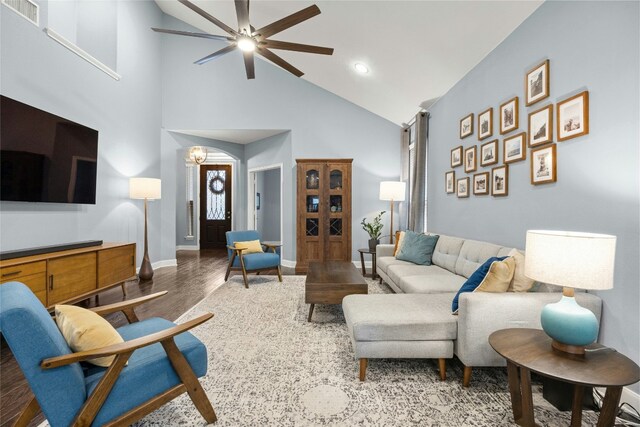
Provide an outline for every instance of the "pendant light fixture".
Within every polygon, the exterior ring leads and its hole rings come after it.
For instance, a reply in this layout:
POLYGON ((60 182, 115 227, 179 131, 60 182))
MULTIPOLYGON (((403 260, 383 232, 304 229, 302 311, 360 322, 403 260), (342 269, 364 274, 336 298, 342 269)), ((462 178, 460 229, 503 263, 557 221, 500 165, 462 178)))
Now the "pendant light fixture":
POLYGON ((200 146, 194 146, 190 148, 189 153, 189 159, 195 163, 197 164, 201 164, 205 162, 207 158, 207 151, 206 147, 200 146))

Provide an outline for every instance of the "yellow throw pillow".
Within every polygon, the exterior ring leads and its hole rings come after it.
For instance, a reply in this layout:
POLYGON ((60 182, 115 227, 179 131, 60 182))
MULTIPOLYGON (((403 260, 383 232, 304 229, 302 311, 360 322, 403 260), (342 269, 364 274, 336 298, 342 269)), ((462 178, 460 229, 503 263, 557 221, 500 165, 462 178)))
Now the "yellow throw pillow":
POLYGON ((492 263, 487 274, 481 283, 476 289, 475 291, 484 292, 490 292, 497 293, 506 292, 514 275, 515 269, 515 261, 511 256, 501 261, 496 261, 492 263))
POLYGON ((526 292, 530 290, 533 286, 535 281, 529 278, 524 274, 525 262, 525 256, 516 249, 512 249, 508 256, 513 258, 515 262, 516 269, 512 280, 509 286, 508 291, 517 292, 526 292))
POLYGON ((394 250, 394 257, 397 256, 397 255, 402 247, 403 241, 405 236, 405 232, 403 231, 400 231, 396 232, 396 242, 394 250))
MULTIPOLYGON (((99 315, 89 310, 80 307, 69 305, 55 305, 56 323, 62 334, 72 351, 77 352, 85 351, 125 342, 122 338, 111 324, 99 315)), ((116 356, 108 356, 89 360, 87 361, 93 364, 102 367, 108 367, 114 360, 116 356)))
POLYGON ((249 241, 235 242, 235 247, 239 249, 247 249, 242 252, 243 255, 254 253, 262 253, 264 252, 259 240, 252 240, 254 241, 249 241))

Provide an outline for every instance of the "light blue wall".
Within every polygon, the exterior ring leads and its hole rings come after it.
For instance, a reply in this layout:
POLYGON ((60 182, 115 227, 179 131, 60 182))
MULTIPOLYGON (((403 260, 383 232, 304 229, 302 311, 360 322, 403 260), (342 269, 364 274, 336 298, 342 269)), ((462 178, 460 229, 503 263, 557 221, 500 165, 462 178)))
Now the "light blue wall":
POLYGON ((260 233, 263 240, 268 241, 281 241, 281 206, 280 202, 281 172, 279 168, 260 171, 255 173, 256 181, 256 193, 260 193, 260 209, 256 211, 257 226, 256 228, 260 233))
MULTIPOLYGON (((133 176, 160 177, 160 153, 159 146, 161 119, 160 41, 148 28, 160 25, 162 13, 153 2, 121 1, 118 5, 118 71, 123 77, 118 82, 49 38, 42 30, 47 24, 47 2, 40 1, 41 26, 36 27, 4 6, 0 6, 1 23, 0 44, 0 92, 4 95, 99 130, 97 205, 78 205, 2 202, 0 206, 0 247, 5 250, 93 239, 108 241, 137 242, 139 260, 142 254, 143 224, 142 202, 128 199, 128 177, 133 176)), ((162 200, 150 204, 149 233, 151 261, 175 258, 175 253, 160 253, 160 208, 162 200)))
MULTIPOLYGON (((362 217, 378 210, 386 209, 386 203, 378 200, 379 181, 398 178, 400 166, 399 145, 400 127, 341 98, 261 60, 256 60, 256 80, 247 80, 240 52, 233 52, 203 66, 192 65, 194 61, 224 46, 220 42, 164 35, 158 35, 163 41, 163 125, 165 129, 290 129, 291 155, 276 162, 284 162, 284 202, 285 224, 284 259, 295 260, 294 237, 287 241, 287 236, 295 236, 295 158, 330 157, 353 158, 353 248, 366 247, 367 235, 358 225, 362 217)), ((181 22, 165 15, 164 28, 193 30, 181 22)), ((261 165, 248 153, 246 157, 248 168, 261 165)), ((285 156, 286 144, 281 148, 285 156)))
MULTIPOLYGON (((526 229, 559 229, 615 234, 618 238, 614 289, 601 292, 604 308, 600 340, 636 361, 640 362, 640 299, 639 248, 640 244, 639 131, 639 22, 640 2, 563 2, 549 1, 544 4, 462 80, 431 108, 429 162, 428 166, 429 228, 433 231, 524 248, 526 229), (530 149, 526 161, 510 165, 509 196, 502 198, 485 196, 462 199, 444 193, 444 177, 449 168, 450 150, 456 146, 480 145, 475 137, 458 140, 458 120, 472 111, 475 115, 489 107, 494 107, 494 129, 498 128, 497 109, 501 103, 516 95, 520 97, 520 130, 526 130, 528 113, 550 102, 555 103, 583 90, 589 90, 590 114, 590 134, 557 144, 558 180, 553 184, 533 186, 529 183, 530 149), (524 107, 523 81, 525 72, 546 58, 550 59, 550 98, 529 108, 524 107)), ((456 178, 465 176, 463 168, 457 167, 456 178)))

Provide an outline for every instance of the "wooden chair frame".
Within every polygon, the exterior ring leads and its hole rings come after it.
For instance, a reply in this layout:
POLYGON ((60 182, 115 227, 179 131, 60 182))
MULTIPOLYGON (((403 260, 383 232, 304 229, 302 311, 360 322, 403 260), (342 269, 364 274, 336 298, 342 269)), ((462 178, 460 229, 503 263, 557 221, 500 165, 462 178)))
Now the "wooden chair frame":
MULTIPOLYGON (((228 265, 225 277, 226 282, 232 270, 238 270, 242 271, 245 289, 248 288, 248 281, 247 274, 254 272, 259 275, 261 271, 272 270, 274 267, 263 268, 265 269, 246 270, 242 253, 247 249, 243 248, 238 248, 227 244, 227 248, 232 251, 232 255, 228 265), (240 267, 232 267, 236 257, 239 257, 240 263, 240 267)), ((282 246, 280 245, 261 243, 262 246, 276 254, 277 252, 277 248, 282 246)), ((282 282, 282 277, 280 264, 277 265, 277 272, 279 281, 282 282)))
MULTIPOLYGON (((115 356, 115 359, 106 371, 96 387, 80 409, 71 425, 76 426, 90 426, 107 398, 127 361, 135 350, 157 343, 162 345, 181 383, 150 399, 146 402, 104 425, 109 426, 127 426, 147 415, 186 391, 198 410, 208 423, 213 423, 217 420, 215 412, 206 394, 188 362, 175 343, 174 337, 191 329, 212 318, 213 314, 207 313, 187 322, 168 329, 125 342, 91 350, 46 359, 41 362, 41 369, 51 369, 99 357, 115 356)), ((101 316, 120 311, 124 313, 130 323, 138 321, 134 308, 143 303, 165 295, 167 291, 161 292, 131 300, 91 309, 101 316)), ((20 427, 27 426, 40 410, 37 400, 34 396, 25 407, 14 425, 20 427)))

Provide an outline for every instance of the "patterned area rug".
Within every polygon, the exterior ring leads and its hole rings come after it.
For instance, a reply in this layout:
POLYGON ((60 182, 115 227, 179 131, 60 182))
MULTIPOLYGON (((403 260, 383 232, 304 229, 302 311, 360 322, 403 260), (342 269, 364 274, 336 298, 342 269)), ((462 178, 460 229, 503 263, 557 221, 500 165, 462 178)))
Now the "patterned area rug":
MULTIPOLYGON (((249 290, 243 287, 241 277, 236 276, 219 288, 180 319, 181 323, 207 311, 216 314, 213 319, 194 330, 194 334, 206 344, 209 354, 208 375, 201 380, 216 412, 219 426, 311 426, 318 425, 341 426, 359 425, 368 426, 513 426, 506 372, 503 368, 474 369, 471 387, 465 389, 461 387, 462 367, 458 361, 448 363, 448 378, 444 383, 439 380, 436 360, 370 360, 366 382, 358 381, 358 367, 351 348, 341 306, 316 306, 312 323, 307 322, 308 307, 304 302, 304 276, 285 276, 283 284, 268 276, 251 276, 249 290)), ((198 426, 206 424, 185 394, 146 417, 137 426, 198 426)), ((536 383, 534 399, 536 421, 543 426, 568 426, 571 412, 559 412, 542 398, 540 386, 536 383)), ((391 293, 388 287, 368 279, 370 293, 391 293)), ((587 410, 583 416, 583 425, 595 425, 597 415, 587 410)))

